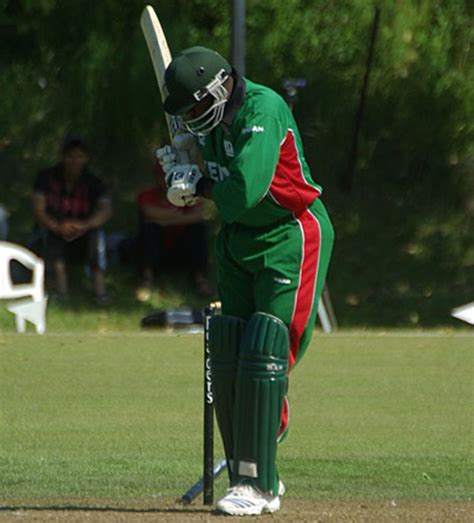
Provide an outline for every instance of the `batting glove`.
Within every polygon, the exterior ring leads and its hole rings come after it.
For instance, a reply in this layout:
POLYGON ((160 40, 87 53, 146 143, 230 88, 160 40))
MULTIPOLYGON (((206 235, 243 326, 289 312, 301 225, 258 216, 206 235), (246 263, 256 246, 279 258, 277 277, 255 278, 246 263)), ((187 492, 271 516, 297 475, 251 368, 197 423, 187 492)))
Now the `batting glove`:
POLYGON ((196 196, 197 190, 197 185, 202 176, 202 174, 197 166, 193 164, 189 164, 185 165, 177 165, 166 177, 168 187, 167 196, 168 200, 174 205, 178 207, 190 206, 195 204, 197 200, 196 196))
POLYGON ((178 163, 177 158, 177 151, 175 147, 168 145, 163 147, 156 150, 155 155, 162 167, 166 175, 171 173, 178 163))

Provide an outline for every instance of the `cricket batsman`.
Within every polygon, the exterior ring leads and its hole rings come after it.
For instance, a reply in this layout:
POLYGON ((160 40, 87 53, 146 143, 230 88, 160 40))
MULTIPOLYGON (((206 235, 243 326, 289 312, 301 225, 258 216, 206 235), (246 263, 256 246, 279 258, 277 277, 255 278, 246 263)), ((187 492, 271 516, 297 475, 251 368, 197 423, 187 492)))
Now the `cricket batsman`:
POLYGON ((182 127, 197 138, 203 161, 198 164, 179 165, 176 147, 168 146, 156 151, 167 177, 167 197, 175 206, 193 205, 199 196, 214 200, 222 220, 216 246, 219 293, 223 312, 213 318, 210 327, 210 346, 216 415, 226 454, 231 487, 216 505, 217 511, 228 515, 255 515, 278 511, 284 487, 279 478, 276 463, 277 445, 286 434, 289 422, 288 385, 289 372, 302 358, 312 335, 319 301, 329 264, 334 238, 333 228, 321 198, 322 189, 313 179, 304 156, 301 138, 290 108, 276 92, 240 76, 220 54, 204 47, 192 47, 181 52, 171 62, 165 72, 165 81, 168 92, 164 105, 166 113, 179 116, 182 127))

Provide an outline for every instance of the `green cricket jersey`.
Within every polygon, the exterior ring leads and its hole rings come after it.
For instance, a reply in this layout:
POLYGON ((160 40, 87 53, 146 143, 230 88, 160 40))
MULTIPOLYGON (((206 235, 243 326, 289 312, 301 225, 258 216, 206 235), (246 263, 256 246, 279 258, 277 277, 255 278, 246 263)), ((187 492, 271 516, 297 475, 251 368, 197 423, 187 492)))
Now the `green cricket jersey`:
POLYGON ((220 125, 208 135, 199 138, 207 173, 216 182, 212 188, 212 196, 224 223, 216 241, 216 255, 218 262, 218 282, 223 314, 247 319, 256 311, 267 313, 282 319, 289 327, 290 339, 290 367, 300 358, 310 339, 318 302, 328 267, 333 240, 333 229, 324 206, 319 197, 323 189, 313 181, 303 154, 302 142, 291 111, 285 101, 273 90, 237 76, 235 85, 220 125))
POLYGON ((236 85, 227 106, 223 121, 210 135, 199 137, 199 142, 206 165, 207 173, 216 183, 213 188, 213 199, 224 222, 256 227, 269 225, 302 213, 323 191, 313 180, 303 154, 301 138, 291 111, 286 102, 273 90, 245 79, 237 78, 236 85))

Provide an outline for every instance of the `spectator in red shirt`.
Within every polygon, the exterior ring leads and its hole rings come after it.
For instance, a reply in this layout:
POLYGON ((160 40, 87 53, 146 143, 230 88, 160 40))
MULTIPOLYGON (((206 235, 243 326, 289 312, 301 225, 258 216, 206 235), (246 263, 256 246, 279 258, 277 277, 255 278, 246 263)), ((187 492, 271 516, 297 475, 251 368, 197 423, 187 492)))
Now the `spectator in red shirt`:
POLYGON ((33 199, 33 210, 36 221, 42 232, 42 252, 47 268, 53 269, 57 291, 62 297, 68 293, 68 281, 66 262, 85 261, 90 267, 96 299, 99 304, 106 304, 108 300, 105 283, 105 240, 101 228, 112 216, 112 207, 103 182, 88 170, 90 157, 88 148, 82 138, 75 136, 69 136, 64 141, 61 150, 61 162, 38 173, 34 186, 33 199))
POLYGON ((166 196, 166 184, 163 171, 158 161, 155 166, 155 185, 151 188, 141 192, 138 196, 139 218, 139 242, 141 254, 140 263, 141 283, 136 295, 140 299, 145 300, 149 298, 155 272, 170 267, 189 267, 198 293, 208 297, 211 293, 211 289, 207 279, 208 259, 207 227, 205 223, 203 204, 199 202, 193 206, 179 208, 171 205, 166 196))

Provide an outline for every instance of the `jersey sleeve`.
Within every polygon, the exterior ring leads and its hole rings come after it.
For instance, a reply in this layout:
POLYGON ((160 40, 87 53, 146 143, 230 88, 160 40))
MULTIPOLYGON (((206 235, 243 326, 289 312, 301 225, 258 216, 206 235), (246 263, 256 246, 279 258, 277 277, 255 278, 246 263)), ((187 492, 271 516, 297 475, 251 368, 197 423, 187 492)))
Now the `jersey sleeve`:
POLYGON ((249 209, 253 208, 267 195, 280 154, 280 147, 284 134, 281 123, 274 117, 261 114, 255 114, 238 127, 238 134, 233 144, 234 152, 234 158, 229 165, 230 176, 213 186, 213 199, 224 221, 230 223, 236 221, 249 209))

